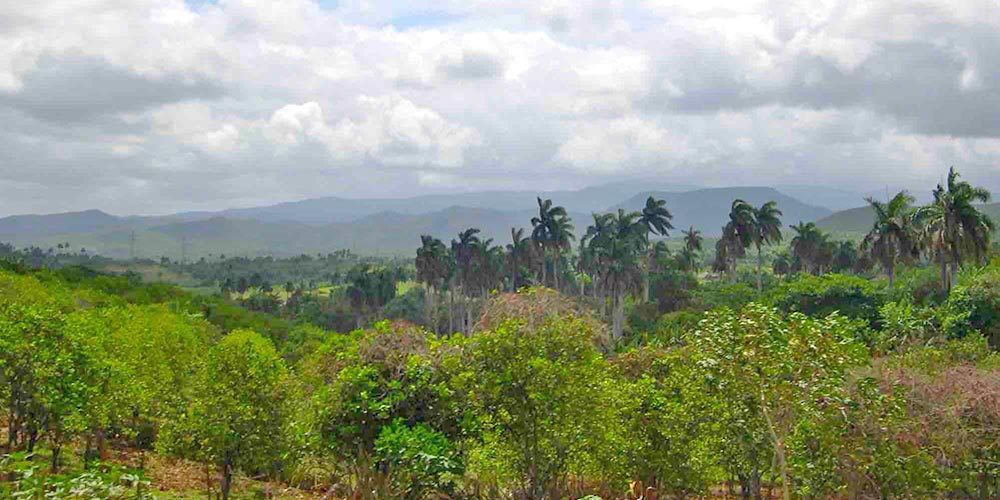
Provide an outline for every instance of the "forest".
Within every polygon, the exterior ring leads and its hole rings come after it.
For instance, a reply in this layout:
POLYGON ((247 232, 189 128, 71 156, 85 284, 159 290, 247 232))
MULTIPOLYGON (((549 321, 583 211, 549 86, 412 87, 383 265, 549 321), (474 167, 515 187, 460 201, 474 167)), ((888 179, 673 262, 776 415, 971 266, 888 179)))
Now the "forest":
POLYGON ((344 250, 288 258, 220 256, 211 259, 118 261, 74 252, 0 247, 0 495, 13 498, 504 498, 519 499, 796 498, 1000 498, 1000 256, 995 223, 981 209, 991 193, 967 182, 953 168, 923 206, 904 190, 885 200, 868 199, 875 220, 866 234, 842 235, 823 231, 811 222, 784 220, 780 205, 733 200, 720 238, 703 238, 704 227, 675 228, 668 203, 650 196, 641 210, 594 213, 589 221, 573 220, 557 200, 539 198, 529 227, 511 229, 509 241, 494 241, 472 226, 447 241, 425 234, 410 259, 363 256, 344 250))

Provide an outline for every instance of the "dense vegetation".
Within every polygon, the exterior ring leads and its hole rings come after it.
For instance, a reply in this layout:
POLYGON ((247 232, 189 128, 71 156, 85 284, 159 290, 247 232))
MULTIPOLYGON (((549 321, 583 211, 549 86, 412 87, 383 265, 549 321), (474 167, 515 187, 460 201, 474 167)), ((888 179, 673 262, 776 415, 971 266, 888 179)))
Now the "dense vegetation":
MULTIPOLYGON (((990 243, 993 223, 975 209, 988 195, 951 175, 928 207, 912 207, 905 192, 885 204, 872 200, 877 220, 861 244, 833 241, 813 225, 800 223, 783 233, 780 206, 736 201, 712 256, 696 228, 688 228, 674 250, 656 239, 674 230, 665 203, 650 197, 642 211, 596 215, 577 241, 569 215, 551 201, 539 199, 531 235, 514 229, 505 247, 465 230, 449 244, 425 236, 412 266, 321 255, 256 270, 250 260, 231 270, 262 275, 255 294, 228 288, 211 296, 72 266, 55 269, 9 261, 0 273, 0 398, 4 403, 0 494, 27 497, 142 497, 160 493, 147 472, 147 460, 171 456, 205 465, 202 487, 223 497, 254 494, 245 485, 261 485, 261 493, 359 498, 633 498, 732 494, 754 499, 769 492, 789 497, 999 497, 1000 493, 1000 255, 990 243), (342 274, 310 285, 263 286, 290 276, 265 273, 309 267, 342 274), (398 293, 410 273, 423 285, 398 293), (335 309, 347 314, 331 329, 335 309)), ((203 264, 206 273, 227 269, 203 264)), ((233 277, 211 275, 217 284, 233 277)))

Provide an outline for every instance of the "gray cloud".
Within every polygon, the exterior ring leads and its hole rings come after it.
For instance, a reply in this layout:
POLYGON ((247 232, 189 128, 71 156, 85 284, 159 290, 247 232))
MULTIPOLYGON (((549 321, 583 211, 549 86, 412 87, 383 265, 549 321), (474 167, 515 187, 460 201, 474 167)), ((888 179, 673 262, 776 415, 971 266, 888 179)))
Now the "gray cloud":
POLYGON ((115 213, 156 213, 241 206, 328 195, 391 196, 478 189, 557 189, 638 177, 692 184, 822 184, 869 192, 887 184, 925 191, 954 163, 968 179, 1000 190, 1000 15, 993 0, 930 0, 916 7, 911 2, 888 0, 863 10, 851 2, 771 1, 751 2, 489 1, 347 2, 325 9, 313 0, 288 0, 267 5, 248 0, 207 3, 193 10, 185 2, 96 0, 82 4, 59 0, 44 0, 36 7, 0 6, 0 189, 0 214, 101 208, 115 213))
POLYGON ((0 94, 0 101, 40 119, 57 122, 81 122, 104 116, 138 112, 168 103, 192 99, 213 99, 224 95, 224 89, 216 84, 199 79, 192 79, 174 75, 159 77, 145 77, 115 66, 97 56, 75 55, 45 55, 38 60, 34 69, 23 76, 23 87, 17 91, 0 94))
POLYGON ((494 55, 481 52, 467 50, 462 52, 461 57, 454 61, 446 61, 441 64, 440 70, 450 78, 459 79, 479 79, 496 77, 502 73, 503 69, 503 62, 494 55))

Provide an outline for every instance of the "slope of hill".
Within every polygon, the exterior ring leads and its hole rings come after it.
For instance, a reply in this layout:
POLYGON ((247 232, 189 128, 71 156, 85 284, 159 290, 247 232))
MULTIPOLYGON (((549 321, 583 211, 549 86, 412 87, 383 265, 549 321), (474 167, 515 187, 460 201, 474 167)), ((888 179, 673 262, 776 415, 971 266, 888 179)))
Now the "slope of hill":
MULTIPOLYGON (((69 241, 74 249, 83 248, 110 257, 123 258, 131 256, 133 230, 135 235, 135 255, 141 257, 196 258, 213 255, 283 255, 325 253, 341 248, 369 254, 412 254, 421 234, 430 234, 448 242, 461 230, 471 227, 481 228, 483 238, 494 238, 497 243, 507 244, 512 227, 530 228, 530 219, 535 213, 535 193, 507 192, 485 195, 477 201, 470 195, 413 198, 389 202, 404 207, 405 212, 381 209, 361 216, 366 210, 374 210, 382 200, 340 200, 331 204, 316 200, 261 209, 251 217, 247 212, 231 211, 225 216, 204 214, 161 217, 116 217, 95 211, 86 216, 67 214, 0 219, 0 228, 7 227, 13 232, 0 235, 0 241, 9 241, 19 246, 35 245, 45 248, 69 241), (475 205, 503 203, 500 209, 459 205, 459 201, 475 205), (318 214, 308 215, 306 209, 314 203, 318 214), (345 217, 351 220, 325 221, 330 217, 345 217), (446 201, 451 203, 443 208, 431 209, 446 201), (22 230, 39 225, 44 229, 22 230), (322 213, 323 205, 332 211, 322 213)), ((756 187, 715 188, 681 192, 660 191, 639 193, 634 184, 621 183, 578 191, 542 194, 568 207, 579 235, 591 221, 590 212, 625 207, 638 210, 650 193, 666 200, 678 230, 693 224, 709 236, 716 235, 727 219, 730 204, 735 197, 757 205, 774 199, 785 213, 785 223, 816 220, 830 214, 830 210, 805 204, 772 188, 756 187)))
POLYGON ((119 218, 98 210, 88 210, 84 211, 45 215, 15 215, 0 219, 0 237, 8 235, 35 236, 52 235, 66 233, 80 233, 104 230, 118 225, 122 222, 119 218))
MULTIPOLYGON (((847 233, 865 233, 870 230, 874 222, 874 215, 871 208, 866 206, 836 212, 815 222, 820 229, 828 231, 847 233)), ((1000 224, 1000 203, 991 203, 981 207, 982 211, 991 217, 995 224, 1000 224)))
POLYGON ((604 208, 620 201, 638 192, 653 189, 669 192, 683 191, 697 188, 689 185, 676 185, 647 180, 643 181, 626 181, 574 190, 544 192, 530 191, 492 191, 419 196, 410 198, 356 199, 329 197, 282 203, 270 206, 230 209, 217 212, 192 212, 177 214, 176 217, 186 220, 206 219, 217 216, 273 222, 290 221, 317 225, 353 221, 371 215, 386 212, 408 215, 426 214, 457 206, 479 209, 501 210, 506 211, 533 207, 537 196, 550 198, 570 211, 586 213, 604 208))
POLYGON ((782 185, 774 186, 776 190, 798 200, 806 201, 810 204, 836 211, 852 208, 864 203, 864 195, 856 192, 822 186, 808 185, 782 185))
POLYGON ((692 225, 700 230, 707 236, 717 236, 721 234, 721 228, 727 222, 732 200, 739 198, 755 206, 774 200, 783 214, 782 220, 785 225, 796 223, 800 221, 813 221, 831 214, 830 210, 824 208, 806 204, 769 187, 731 187, 704 189, 680 193, 648 192, 642 193, 612 207, 611 211, 623 208, 630 210, 638 210, 643 207, 648 196, 664 199, 668 208, 674 216, 673 221, 676 233, 692 225))

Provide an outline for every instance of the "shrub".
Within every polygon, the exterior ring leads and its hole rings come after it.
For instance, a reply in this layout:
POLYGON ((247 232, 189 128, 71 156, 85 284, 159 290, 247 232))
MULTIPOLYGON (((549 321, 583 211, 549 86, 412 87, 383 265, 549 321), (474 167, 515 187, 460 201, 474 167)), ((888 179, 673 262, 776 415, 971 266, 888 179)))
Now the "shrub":
POLYGON ((871 328, 879 327, 879 310, 884 300, 882 292, 868 280, 859 277, 836 274, 827 274, 822 276, 798 275, 794 280, 781 284, 768 294, 767 301, 785 312, 798 312, 815 317, 824 317, 835 311, 846 317, 864 320, 871 328))
POLYGON ((468 424, 479 430, 480 437, 470 454, 469 468, 475 474, 511 482, 502 485, 529 499, 561 497, 567 476, 574 474, 600 478, 612 475, 620 459, 610 445, 617 427, 615 419, 616 387, 609 375, 608 366, 593 342, 594 333, 586 320, 571 316, 558 317, 549 316, 532 322, 507 320, 473 337, 470 346, 467 380, 467 392, 474 419, 468 424))
POLYGON ((404 498, 424 498, 430 491, 449 495, 454 488, 455 481, 462 474, 462 464, 447 437, 424 424, 407 426, 400 418, 391 424, 382 428, 375 443, 375 457, 388 471, 396 490, 405 492, 404 498))
POLYGON ((1000 348, 1000 259, 996 259, 981 272, 964 274, 958 285, 954 287, 945 306, 952 318, 945 327, 951 337, 959 338, 977 332, 986 337, 993 348, 1000 348))

